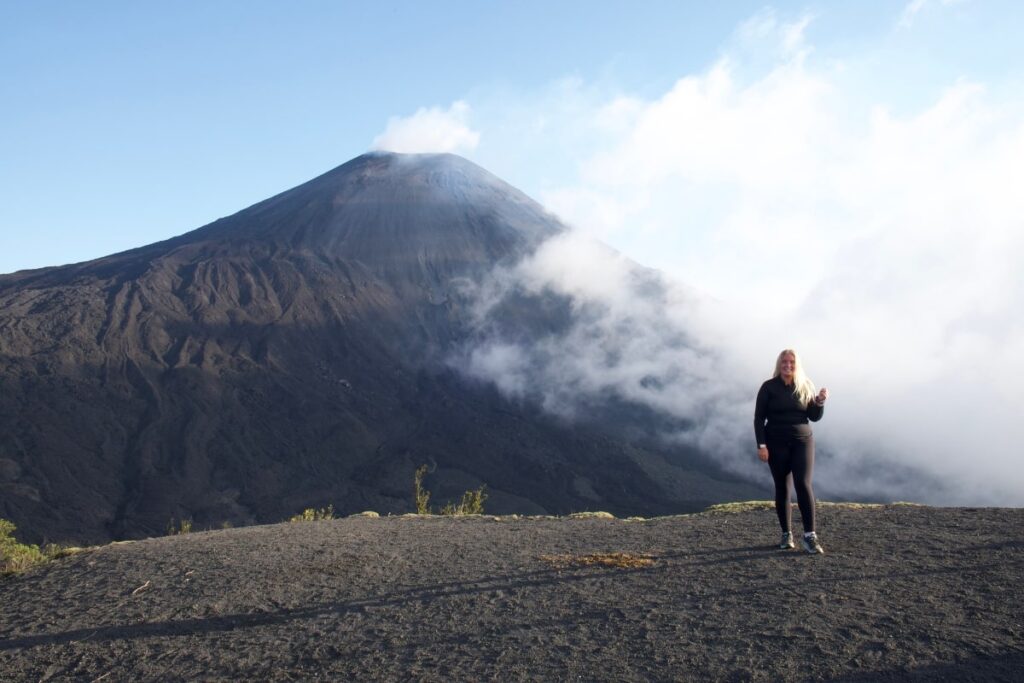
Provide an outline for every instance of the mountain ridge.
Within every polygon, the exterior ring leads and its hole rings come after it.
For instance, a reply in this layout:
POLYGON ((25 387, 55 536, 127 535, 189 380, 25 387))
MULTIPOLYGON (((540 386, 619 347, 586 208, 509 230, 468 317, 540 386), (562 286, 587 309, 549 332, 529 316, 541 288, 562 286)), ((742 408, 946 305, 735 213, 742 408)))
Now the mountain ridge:
MULTIPOLYGON (((638 443, 601 424, 569 424, 530 405, 505 399, 490 385, 464 376, 451 366, 452 351, 473 340, 473 300, 465 287, 500 264, 512 263, 565 227, 519 191, 458 156, 364 155, 283 193, 181 236, 92 261, 0 277, 0 421, 0 517, 11 518, 30 538, 85 541, 153 535, 171 518, 190 517, 201 523, 276 521, 304 507, 332 503, 342 513, 367 508, 398 512, 408 510, 413 469, 434 462, 431 483, 442 497, 487 484, 493 510, 503 512, 565 512, 599 505, 620 514, 684 512, 736 497, 753 498, 758 489, 724 475, 695 454, 638 443)), ((528 330, 557 323, 567 307, 511 312, 503 323, 528 330)))
MULTIPOLYGON (((102 257, 76 263, 0 274, 0 287, 53 274, 105 273, 104 266, 145 258, 166 257, 180 249, 243 243, 253 248, 262 241, 268 256, 284 251, 309 249, 327 257, 340 256, 380 268, 379 258, 407 257, 410 247, 422 256, 424 248, 444 249, 448 246, 437 240, 426 244, 414 240, 436 238, 439 228, 475 227, 501 231, 496 240, 500 245, 515 242, 536 242, 565 228, 528 196, 471 162, 454 154, 401 154, 370 151, 301 184, 181 235, 102 257), (365 213, 358 210, 367 204, 372 211, 386 205, 398 216, 390 216, 388 225, 398 225, 397 233, 382 236, 393 243, 383 250, 366 235, 365 213), (500 203, 502 210, 498 216, 487 215, 500 203), (456 220, 460 208, 470 220, 456 220), (425 216, 431 209, 441 215, 425 216), (411 245, 401 241, 413 237, 411 245), (433 230, 420 229, 427 223, 433 230), (474 207, 487 207, 475 212, 474 207)), ((182 255, 183 259, 197 256, 190 251, 182 255)), ((452 254, 440 252, 431 255, 443 257, 452 254)))

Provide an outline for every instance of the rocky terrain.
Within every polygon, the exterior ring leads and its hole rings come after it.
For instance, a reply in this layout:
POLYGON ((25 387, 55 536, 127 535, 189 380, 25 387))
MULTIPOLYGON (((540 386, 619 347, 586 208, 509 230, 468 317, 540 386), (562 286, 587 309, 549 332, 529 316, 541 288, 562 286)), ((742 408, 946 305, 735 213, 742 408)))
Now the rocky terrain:
MULTIPOLYGON (((413 471, 428 463, 427 483, 439 502, 483 485, 489 487, 488 512, 559 513, 601 508, 622 515, 696 511, 714 502, 764 496, 764 490, 723 474, 710 454, 660 445, 652 416, 611 409, 571 425, 527 403, 505 400, 492 386, 464 377, 450 359, 476 333, 467 288, 494 268, 521 258, 564 227, 524 194, 464 159, 450 155, 368 154, 277 196, 179 237, 94 261, 0 276, 0 517, 15 521, 26 540, 82 543, 160 535, 172 519, 191 519, 197 529, 278 521, 306 507, 332 504, 341 514, 370 508, 386 512, 408 512, 413 471)), ((502 310, 502 323, 528 339, 531 333, 563 325, 571 312, 567 301, 550 298, 502 310)))
POLYGON ((775 514, 767 507, 737 505, 733 511, 630 521, 604 518, 364 517, 208 532, 103 546, 0 580, 0 679, 7 681, 235 681, 383 680, 836 681, 1019 681, 1024 671, 1024 616, 1018 595, 1024 578, 1024 511, 1017 509, 964 509, 909 506, 819 506, 819 525, 825 556, 778 550, 775 514))

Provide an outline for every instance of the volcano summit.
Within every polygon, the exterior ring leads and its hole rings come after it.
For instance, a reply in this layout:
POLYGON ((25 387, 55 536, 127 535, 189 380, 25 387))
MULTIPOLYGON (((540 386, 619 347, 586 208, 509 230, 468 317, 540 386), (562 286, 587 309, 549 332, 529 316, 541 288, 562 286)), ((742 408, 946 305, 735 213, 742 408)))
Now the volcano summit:
MULTIPOLYGON (((375 154, 361 156, 317 178, 182 236, 93 261, 0 276, 0 516, 14 521, 28 539, 89 542, 159 534, 171 518, 191 518, 198 527, 277 521, 305 507, 333 504, 338 512, 410 510, 412 473, 421 463, 432 466, 426 482, 439 502, 486 483, 488 511, 534 513, 603 509, 619 514, 658 514, 695 510, 714 502, 761 493, 719 472, 707 460, 628 440, 607 424, 558 420, 526 402, 511 402, 486 383, 463 376, 451 359, 474 338, 471 287, 497 266, 514 263, 565 228, 523 193, 458 156, 375 154)), ((555 302, 545 307, 511 309, 502 324, 529 331, 560 324, 568 309, 555 302)))

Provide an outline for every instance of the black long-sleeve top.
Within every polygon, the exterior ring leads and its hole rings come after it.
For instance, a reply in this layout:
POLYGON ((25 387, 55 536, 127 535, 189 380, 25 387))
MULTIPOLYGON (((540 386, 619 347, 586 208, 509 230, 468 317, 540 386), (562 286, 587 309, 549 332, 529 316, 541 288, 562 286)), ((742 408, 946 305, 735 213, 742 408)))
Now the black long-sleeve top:
POLYGON ((818 421, 823 417, 824 408, 812 399, 806 406, 801 405, 794 393, 794 386, 785 384, 780 376, 764 381, 757 395, 754 418, 754 430, 758 446, 766 443, 766 432, 778 434, 810 432, 808 421, 818 421))

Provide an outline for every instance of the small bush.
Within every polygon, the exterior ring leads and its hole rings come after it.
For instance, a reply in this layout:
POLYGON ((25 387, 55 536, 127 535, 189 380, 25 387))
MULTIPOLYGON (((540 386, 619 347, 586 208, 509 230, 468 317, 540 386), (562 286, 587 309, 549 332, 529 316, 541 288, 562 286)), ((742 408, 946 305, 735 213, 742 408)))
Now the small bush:
POLYGON ((475 490, 466 491, 463 495, 461 502, 456 506, 449 502, 441 510, 441 515, 451 515, 455 516, 483 514, 484 509, 483 504, 488 495, 484 492, 485 486, 481 486, 479 489, 475 490))
POLYGON ((307 508, 301 513, 290 517, 288 521, 292 523, 312 521, 327 520, 334 519, 334 515, 333 504, 319 509, 311 508, 307 508))
MULTIPOLYGON (((488 497, 485 491, 486 486, 482 485, 479 489, 466 491, 458 505, 449 501, 440 510, 441 515, 459 516, 466 515, 476 515, 483 514, 484 510, 483 503, 488 497)), ((414 500, 416 507, 416 513, 420 515, 429 515, 434 514, 429 504, 431 493, 423 488, 422 481, 428 470, 428 465, 423 465, 416 470, 414 477, 414 500)))
POLYGON ((416 470, 414 477, 414 498, 417 514, 426 515, 433 514, 429 505, 430 492, 422 488, 422 481, 428 469, 428 465, 423 465, 416 470))
POLYGON ((173 516, 168 523, 167 532, 168 536, 189 534, 192 530, 192 521, 189 519, 182 519, 177 525, 173 516))
POLYGON ((12 574, 22 572, 33 566, 49 561, 61 553, 60 547, 49 543, 44 550, 40 550, 39 546, 19 543, 13 536, 16 526, 8 520, 0 519, 0 574, 12 574))

